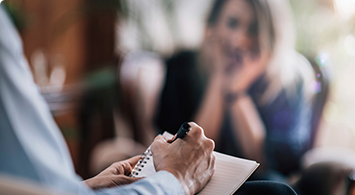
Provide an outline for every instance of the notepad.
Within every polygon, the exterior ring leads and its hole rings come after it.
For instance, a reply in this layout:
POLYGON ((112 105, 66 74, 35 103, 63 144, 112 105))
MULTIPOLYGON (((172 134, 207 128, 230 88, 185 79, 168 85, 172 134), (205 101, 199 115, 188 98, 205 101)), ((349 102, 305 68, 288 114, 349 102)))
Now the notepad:
MULTIPOLYGON (((224 195, 233 194, 250 176, 257 168, 260 164, 255 161, 239 158, 213 151, 216 158, 215 165, 215 172, 208 184, 197 194, 202 195, 213 195, 217 194, 224 195)), ((153 162, 153 157, 149 146, 133 169, 131 173, 132 177, 146 177, 151 175, 156 172, 153 162)), ((164 132, 163 136, 168 139, 174 136, 168 132, 164 132)))

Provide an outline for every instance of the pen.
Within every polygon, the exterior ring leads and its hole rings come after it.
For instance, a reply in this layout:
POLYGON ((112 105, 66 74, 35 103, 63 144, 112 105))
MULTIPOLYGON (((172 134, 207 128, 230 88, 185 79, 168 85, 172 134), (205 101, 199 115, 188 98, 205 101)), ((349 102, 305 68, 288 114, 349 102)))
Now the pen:
POLYGON ((178 138, 182 139, 187 135, 190 130, 191 126, 186 122, 184 122, 179 129, 175 136, 175 137, 171 142, 171 143, 175 141, 178 138))

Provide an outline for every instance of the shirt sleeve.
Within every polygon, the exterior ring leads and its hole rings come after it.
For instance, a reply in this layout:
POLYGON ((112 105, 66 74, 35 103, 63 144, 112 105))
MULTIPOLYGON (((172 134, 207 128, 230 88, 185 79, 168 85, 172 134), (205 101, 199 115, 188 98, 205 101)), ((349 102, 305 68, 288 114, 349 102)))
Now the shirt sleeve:
POLYGON ((159 195, 164 194, 183 194, 182 188, 178 180, 170 173, 165 171, 159 172, 151 176, 129 185, 98 191, 92 190, 82 183, 82 179, 76 175, 69 152, 64 139, 54 121, 49 110, 47 105, 34 82, 27 62, 24 56, 20 37, 0 4, 0 112, 0 174, 4 174, 27 179, 38 183, 55 191, 72 194, 83 194, 87 195, 102 194, 155 194, 159 195))

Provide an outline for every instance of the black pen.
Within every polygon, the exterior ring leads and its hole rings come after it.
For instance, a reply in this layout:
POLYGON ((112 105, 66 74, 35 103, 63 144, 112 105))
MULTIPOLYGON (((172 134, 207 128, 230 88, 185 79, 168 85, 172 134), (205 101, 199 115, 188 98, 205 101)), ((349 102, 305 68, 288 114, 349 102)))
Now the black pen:
POLYGON ((183 139, 188 133, 190 130, 191 126, 186 122, 184 122, 179 129, 175 136, 174 141, 173 139, 170 143, 174 142, 177 138, 183 139))

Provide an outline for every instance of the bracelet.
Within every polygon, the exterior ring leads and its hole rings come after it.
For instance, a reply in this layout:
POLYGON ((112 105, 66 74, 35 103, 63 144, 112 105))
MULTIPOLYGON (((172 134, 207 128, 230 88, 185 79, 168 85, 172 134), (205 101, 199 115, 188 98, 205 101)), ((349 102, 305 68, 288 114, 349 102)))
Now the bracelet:
POLYGON ((234 102, 238 99, 240 98, 248 95, 247 92, 243 91, 239 92, 231 93, 226 93, 224 97, 224 100, 229 104, 230 104, 234 102))

